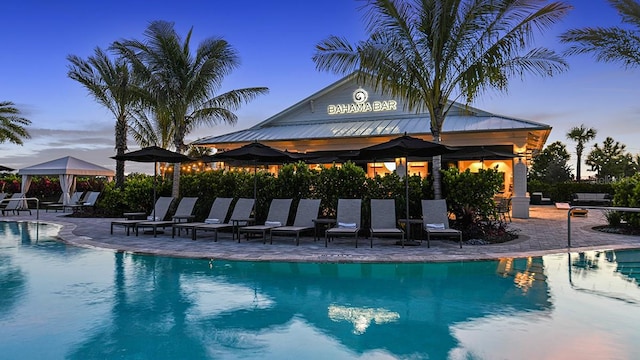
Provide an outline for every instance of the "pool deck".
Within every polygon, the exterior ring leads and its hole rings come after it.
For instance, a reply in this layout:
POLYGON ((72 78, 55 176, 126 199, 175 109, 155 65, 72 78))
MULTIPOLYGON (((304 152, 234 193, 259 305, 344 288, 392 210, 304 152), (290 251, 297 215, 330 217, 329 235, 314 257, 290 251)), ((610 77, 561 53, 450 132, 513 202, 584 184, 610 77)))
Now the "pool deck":
MULTIPOLYGON (((325 248, 323 237, 316 243, 312 236, 301 237, 300 246, 296 246, 294 237, 274 237, 273 244, 263 244, 262 239, 242 239, 241 243, 231 238, 231 233, 220 233, 218 242, 213 242, 213 233, 198 233, 198 240, 193 241, 190 236, 183 234, 172 239, 170 228, 166 232, 155 237, 145 234, 127 236, 123 227, 114 227, 114 234, 110 235, 110 225, 113 218, 79 218, 67 217, 62 213, 40 211, 39 221, 63 225, 58 237, 62 241, 76 246, 144 254, 197 258, 260 261, 348 262, 415 262, 438 261, 475 260, 548 255, 548 254, 597 250, 640 248, 640 236, 609 234, 592 230, 593 226, 607 224, 602 211, 591 209, 587 217, 572 217, 571 222, 571 249, 567 246, 567 210, 557 210, 554 206, 531 206, 529 219, 513 219, 510 228, 518 231, 519 238, 506 243, 489 245, 465 245, 460 249, 457 242, 446 240, 432 240, 430 249, 424 240, 419 246, 395 246, 396 239, 374 239, 373 249, 369 245, 369 239, 360 238, 356 249, 353 238, 337 238, 325 248)), ((0 218, 9 221, 36 221, 35 211, 32 215, 8 215, 0 218)))

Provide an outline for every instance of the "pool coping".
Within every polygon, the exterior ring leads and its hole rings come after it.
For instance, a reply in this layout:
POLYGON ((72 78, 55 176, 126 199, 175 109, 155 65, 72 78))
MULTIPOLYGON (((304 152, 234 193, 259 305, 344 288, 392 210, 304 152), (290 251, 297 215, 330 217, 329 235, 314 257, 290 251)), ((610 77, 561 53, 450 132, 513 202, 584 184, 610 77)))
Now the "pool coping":
MULTIPOLYGON (((505 243, 484 245, 464 245, 460 250, 456 242, 445 240, 432 240, 430 249, 424 244, 403 248, 394 244, 395 239, 375 239, 373 248, 369 248, 369 240, 361 238, 360 247, 355 248, 353 239, 337 239, 325 248, 324 241, 314 242, 312 237, 302 237, 299 246, 285 238, 280 238, 272 244, 263 244, 262 239, 238 242, 225 235, 216 243, 209 237, 194 241, 184 236, 171 238, 170 232, 156 237, 148 235, 126 236, 121 229, 114 229, 114 235, 109 234, 111 218, 71 218, 59 213, 40 212, 38 222, 53 224, 61 227, 57 236, 60 241, 74 246, 146 255, 207 259, 247 261, 320 262, 340 263, 345 262, 368 263, 393 262, 430 262, 487 260, 502 258, 515 258, 597 250, 614 250, 640 248, 640 236, 603 233, 592 229, 594 226, 606 224, 606 220, 595 212, 589 217, 572 219, 572 247, 567 247, 567 221, 566 212, 557 210, 553 207, 531 207, 530 219, 515 219, 508 225, 519 233, 519 238, 505 243)), ((5 216, 4 221, 35 221, 35 216, 5 216)))

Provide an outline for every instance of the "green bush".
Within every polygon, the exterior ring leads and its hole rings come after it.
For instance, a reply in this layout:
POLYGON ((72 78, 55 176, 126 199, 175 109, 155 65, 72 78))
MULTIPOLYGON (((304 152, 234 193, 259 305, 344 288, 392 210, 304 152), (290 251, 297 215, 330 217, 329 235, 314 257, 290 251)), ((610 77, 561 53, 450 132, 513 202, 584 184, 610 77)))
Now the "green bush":
MULTIPOLYGON (((613 184, 613 186, 615 193, 613 200, 614 206, 625 207, 640 207, 640 174, 635 174, 634 176, 625 178, 613 184)), ((631 226, 635 228, 640 228, 640 213, 624 212, 621 215, 622 220, 626 221, 631 226)))
POLYGON ((447 204, 449 208, 453 213, 458 221, 467 222, 476 222, 475 218, 486 219, 494 216, 495 206, 493 199, 500 189, 503 183, 503 175, 495 169, 482 169, 477 173, 473 173, 468 169, 462 173, 456 168, 450 168, 443 171, 443 194, 447 200, 447 204))

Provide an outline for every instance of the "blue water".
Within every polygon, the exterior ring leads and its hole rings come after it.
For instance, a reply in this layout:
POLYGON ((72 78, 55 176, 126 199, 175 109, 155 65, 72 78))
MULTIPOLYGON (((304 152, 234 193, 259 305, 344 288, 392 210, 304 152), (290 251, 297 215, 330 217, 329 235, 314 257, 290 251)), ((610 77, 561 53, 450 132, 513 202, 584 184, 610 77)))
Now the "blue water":
POLYGON ((519 259, 507 258, 494 261, 407 264, 336 264, 216 261, 155 257, 76 248, 52 240, 58 229, 50 225, 40 225, 36 238, 36 224, 0 222, 0 359, 404 359, 640 359, 640 251, 598 251, 519 259))

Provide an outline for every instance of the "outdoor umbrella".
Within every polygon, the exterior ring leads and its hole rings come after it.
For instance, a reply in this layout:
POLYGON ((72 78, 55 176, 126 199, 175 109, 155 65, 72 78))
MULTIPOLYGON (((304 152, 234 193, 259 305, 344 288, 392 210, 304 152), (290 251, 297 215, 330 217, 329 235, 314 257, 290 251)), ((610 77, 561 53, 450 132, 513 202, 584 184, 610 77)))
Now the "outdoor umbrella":
MULTIPOLYGON (((123 161, 148 162, 153 162, 154 164, 153 202, 155 212, 155 204, 157 196, 156 192, 157 162, 175 163, 179 163, 188 161, 192 161, 192 159, 185 155, 158 147, 159 146, 149 146, 136 151, 131 152, 118 156, 112 157, 113 159, 123 161)), ((153 215, 155 218, 155 213, 153 215)))
POLYGON ((0 171, 6 171, 8 172, 16 170, 12 168, 11 168, 1 165, 0 166, 0 171))
POLYGON ((442 156, 443 160, 478 160, 482 161, 487 160, 510 160, 520 155, 512 153, 512 145, 498 145, 496 146, 477 146, 459 147, 455 153, 445 154, 442 156))
POLYGON ((409 136, 405 135, 390 140, 386 142, 367 147, 360 149, 359 158, 363 159, 378 160, 399 158, 404 157, 407 168, 407 172, 405 175, 405 192, 406 214, 407 222, 406 226, 408 239, 410 238, 409 213, 409 197, 408 174, 408 158, 426 158, 451 153, 457 151, 457 148, 447 146, 443 144, 432 142, 409 136))
POLYGON ((257 199, 257 181, 256 177, 257 167, 258 164, 270 164, 283 163, 295 160, 290 154, 276 149, 260 143, 256 141, 248 144, 236 149, 217 153, 207 157, 208 162, 219 161, 226 161, 246 163, 254 165, 254 199, 257 199))

